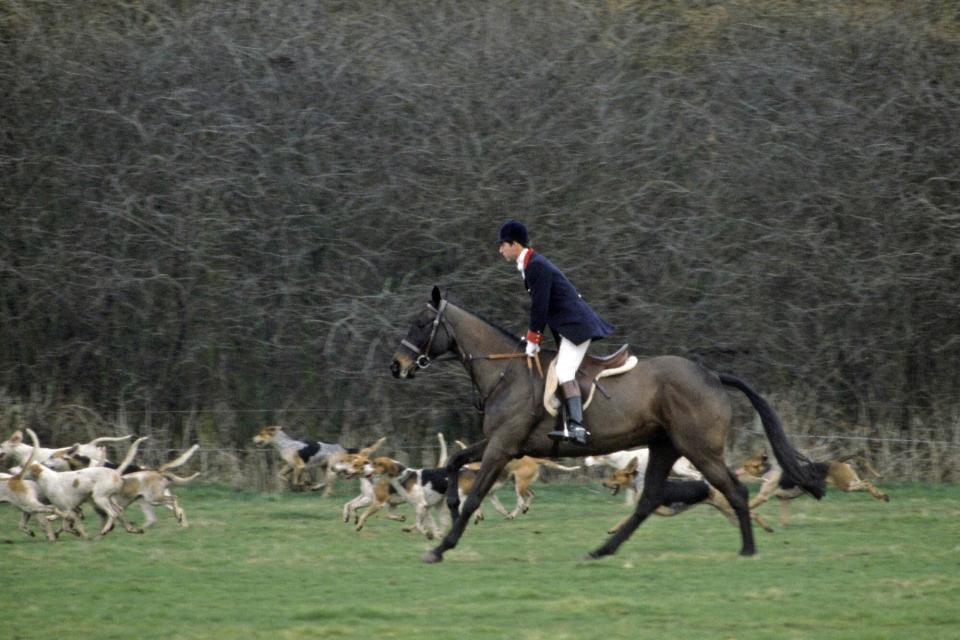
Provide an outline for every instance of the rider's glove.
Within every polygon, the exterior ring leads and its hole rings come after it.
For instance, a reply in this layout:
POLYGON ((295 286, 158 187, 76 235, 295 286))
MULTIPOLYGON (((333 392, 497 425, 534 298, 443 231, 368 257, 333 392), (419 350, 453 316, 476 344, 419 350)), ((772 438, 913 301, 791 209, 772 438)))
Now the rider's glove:
POLYGON ((526 343, 525 352, 527 357, 533 357, 540 351, 540 344, 543 338, 542 332, 536 332, 529 329, 526 336, 526 343))

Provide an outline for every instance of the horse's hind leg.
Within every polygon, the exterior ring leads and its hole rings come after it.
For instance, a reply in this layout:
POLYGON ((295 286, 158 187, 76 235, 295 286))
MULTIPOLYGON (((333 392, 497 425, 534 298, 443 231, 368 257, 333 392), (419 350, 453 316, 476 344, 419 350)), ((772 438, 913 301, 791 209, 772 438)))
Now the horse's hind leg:
POLYGON ((644 479, 644 485, 641 495, 634 512, 626 520, 621 523, 615 533, 601 546, 587 555, 587 559, 594 559, 615 553, 621 544, 628 539, 644 520, 662 504, 664 488, 671 468, 680 455, 667 439, 663 439, 650 445, 650 456, 644 479))
POLYGON ((722 456, 704 457, 688 457, 703 474, 705 479, 726 498, 735 513, 740 528, 742 544, 740 555, 747 556, 754 555, 756 551, 753 535, 750 512, 748 506, 748 492, 746 488, 727 467, 723 461, 722 456))

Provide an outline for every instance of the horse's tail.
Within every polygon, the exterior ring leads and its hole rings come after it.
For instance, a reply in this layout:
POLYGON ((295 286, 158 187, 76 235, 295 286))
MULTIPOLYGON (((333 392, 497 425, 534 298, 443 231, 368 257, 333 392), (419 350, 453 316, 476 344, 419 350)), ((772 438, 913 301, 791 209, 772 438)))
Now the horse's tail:
POLYGON ((818 499, 822 498, 826 492, 825 480, 822 475, 816 473, 813 463, 794 448, 789 441, 777 415, 767 402, 744 381, 732 375, 721 373, 719 377, 722 384, 736 388, 745 394, 759 415, 776 459, 781 466, 787 479, 818 499))

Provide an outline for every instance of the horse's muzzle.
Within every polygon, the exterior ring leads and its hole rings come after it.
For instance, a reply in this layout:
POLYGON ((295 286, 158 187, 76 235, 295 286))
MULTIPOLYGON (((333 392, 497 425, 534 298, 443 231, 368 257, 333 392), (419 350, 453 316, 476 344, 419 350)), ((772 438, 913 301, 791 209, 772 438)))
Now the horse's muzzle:
POLYGON ((413 370, 417 367, 415 362, 401 363, 399 359, 394 359, 390 366, 390 370, 393 376, 398 379, 413 378, 414 376, 413 370))

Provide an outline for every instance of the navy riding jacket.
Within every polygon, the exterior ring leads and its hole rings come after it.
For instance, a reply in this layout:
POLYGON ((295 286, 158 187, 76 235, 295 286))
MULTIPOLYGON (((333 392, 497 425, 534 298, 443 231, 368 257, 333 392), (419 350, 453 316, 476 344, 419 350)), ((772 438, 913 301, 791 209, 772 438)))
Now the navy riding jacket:
POLYGON ((540 334, 547 325, 557 334, 577 344, 606 337, 614 331, 614 327, 603 320, 582 298, 571 283, 559 269, 545 257, 530 250, 532 255, 529 256, 524 269, 524 284, 532 299, 530 314, 529 329, 540 334))

